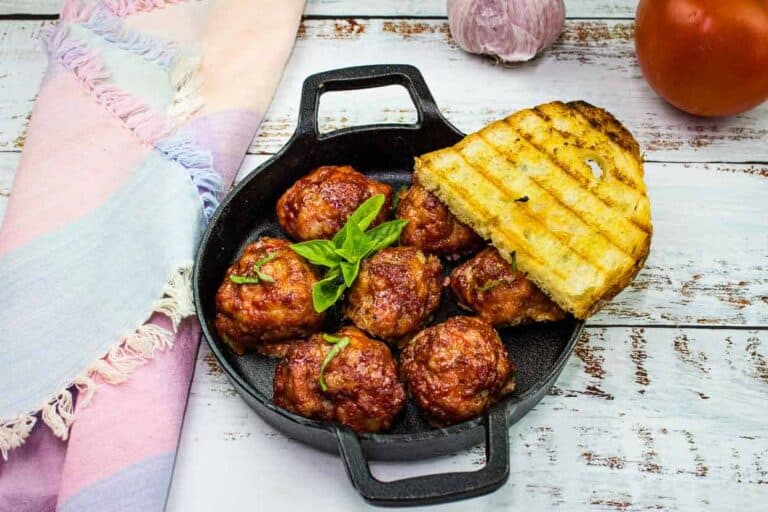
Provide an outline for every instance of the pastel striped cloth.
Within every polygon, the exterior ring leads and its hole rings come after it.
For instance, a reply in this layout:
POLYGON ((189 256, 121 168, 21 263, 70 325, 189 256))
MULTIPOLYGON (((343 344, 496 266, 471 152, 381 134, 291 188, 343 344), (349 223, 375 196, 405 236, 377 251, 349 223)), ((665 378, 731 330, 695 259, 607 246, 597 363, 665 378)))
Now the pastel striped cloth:
POLYGON ((58 22, 45 37, 51 61, 39 93, 0 236, 0 456, 0 511, 51 510, 103 511, 163 509, 199 339, 191 298, 190 271, 198 239, 222 194, 231 183, 275 90, 296 35, 304 0, 85 0, 64 2, 58 22))

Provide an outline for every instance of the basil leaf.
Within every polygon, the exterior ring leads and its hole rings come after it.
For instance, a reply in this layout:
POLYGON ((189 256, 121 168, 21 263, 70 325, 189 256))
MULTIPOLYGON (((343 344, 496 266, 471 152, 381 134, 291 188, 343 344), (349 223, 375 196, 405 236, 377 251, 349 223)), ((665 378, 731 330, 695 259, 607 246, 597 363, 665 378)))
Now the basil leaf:
POLYGON ((478 286, 478 291, 482 292, 486 292, 491 290, 497 287, 507 283, 505 280, 493 280, 489 281, 482 285, 478 286))
MULTIPOLYGON (((327 386, 324 379, 324 374, 326 367, 350 342, 349 338, 345 337, 337 340, 334 345, 326 356, 321 366, 318 382, 322 391, 327 391, 327 386)), ((326 335, 324 335, 324 340, 326 335)))
POLYGON ((257 274, 258 278, 261 282, 270 283, 274 283, 275 281, 273 277, 260 271, 257 271, 257 274))
POLYGON ((332 306, 340 297, 346 288, 347 288, 343 281, 339 282, 340 274, 338 268, 330 271, 325 278, 314 285, 312 291, 314 309, 318 312, 323 312, 332 306))
POLYGON ((405 185, 401 185, 397 190, 394 195, 392 203, 392 211, 394 212, 396 211, 402 197, 408 190, 408 187, 405 185))
POLYGON ((344 281, 344 283, 347 287, 351 287, 359 272, 360 267, 361 259, 357 259, 354 263, 344 261, 340 263, 340 267, 344 281))
POLYGON ((293 244, 290 247, 294 252, 307 259, 310 263, 331 268, 339 264, 340 258, 335 252, 335 247, 332 241, 326 240, 312 240, 309 241, 293 244))
POLYGON ((344 341, 345 340, 349 340, 349 338, 347 337, 342 337, 324 333, 322 335, 323 340, 329 343, 333 344, 344 341))
POLYGON ((370 242, 370 246, 366 256, 375 252, 396 242, 399 238, 403 229, 408 222, 407 220, 394 220, 382 224, 364 233, 370 242))
POLYGON ((369 198, 360 205, 348 218, 344 227, 334 236, 332 240, 335 245, 339 247, 346 236, 346 232, 350 225, 356 225, 362 231, 366 230, 378 215, 386 200, 385 194, 378 194, 369 198))
POLYGON ((372 245, 366 235, 356 224, 352 223, 347 226, 346 234, 340 248, 343 253, 352 257, 348 260, 351 264, 364 257, 372 247, 372 245))
POLYGON ((229 275, 229 279, 236 284, 256 284, 260 283, 260 278, 256 277, 236 275, 229 275))
POLYGON ((277 251, 273 251, 263 258, 257 261, 253 265, 254 272, 258 272, 263 265, 275 259, 279 254, 277 251))

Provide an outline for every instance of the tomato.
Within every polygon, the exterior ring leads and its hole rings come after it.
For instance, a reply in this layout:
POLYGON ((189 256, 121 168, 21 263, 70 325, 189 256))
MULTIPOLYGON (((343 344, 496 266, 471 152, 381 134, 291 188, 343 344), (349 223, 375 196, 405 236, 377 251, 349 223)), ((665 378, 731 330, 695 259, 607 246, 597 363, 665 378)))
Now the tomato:
POLYGON ((722 116, 735 114, 751 109, 768 99, 768 0, 641 0, 637 9, 635 24, 635 39, 637 56, 644 75, 652 88, 673 105, 687 112, 703 116, 722 116))

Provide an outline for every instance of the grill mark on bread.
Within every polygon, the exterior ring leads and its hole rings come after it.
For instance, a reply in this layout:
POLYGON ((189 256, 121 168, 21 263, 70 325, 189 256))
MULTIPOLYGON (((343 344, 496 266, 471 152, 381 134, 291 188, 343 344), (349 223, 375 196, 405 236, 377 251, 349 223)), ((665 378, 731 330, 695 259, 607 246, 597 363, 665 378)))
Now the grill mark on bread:
MULTIPOLYGON (((468 190, 461 186, 451 182, 446 179, 445 175, 441 172, 443 183, 439 186, 442 188, 452 189, 457 194, 461 196, 473 210, 479 212, 488 219, 494 219, 495 215, 487 210, 481 203, 472 200, 468 190)), ((530 262, 535 262, 542 266, 546 266, 546 261, 543 260, 522 246, 516 251, 530 262)), ((491 234, 482 226, 470 221, 466 223, 482 236, 487 239, 492 238, 491 234)), ((556 268, 551 271, 560 278, 565 279, 567 276, 556 268)), ((519 244, 509 244, 509 235, 506 231, 502 231, 498 235, 507 239, 506 242, 510 245, 521 245, 519 244)), ((504 250, 499 251, 503 256, 508 257, 504 250)), ((493 220, 488 220, 488 224, 496 223, 493 220)))
MULTIPOLYGON (((555 200, 581 220, 587 227, 602 235, 607 242, 625 255, 631 258, 635 257, 632 242, 622 247, 620 238, 609 230, 601 229, 597 218, 588 219, 579 209, 569 206, 561 200, 561 196, 567 191, 561 190, 556 186, 548 185, 543 183, 532 176, 527 177, 552 196, 555 200)), ((550 152, 531 141, 524 133, 517 130, 505 120, 505 124, 519 137, 520 141, 528 145, 533 149, 541 153, 551 166, 558 169, 568 176, 574 177, 575 182, 584 195, 588 196, 602 203, 607 211, 600 212, 604 215, 610 215, 614 212, 611 208, 616 206, 605 201, 595 191, 581 185, 569 170, 568 166, 553 160, 550 152)), ((624 229, 637 225, 622 215, 617 217, 629 225, 620 227, 624 229)), ((509 161, 513 162, 508 151, 500 150, 501 154, 509 161)), ((482 129, 478 134, 485 140, 482 129)), ((499 150, 488 140, 488 144, 499 150)))
POLYGON ((548 154, 572 176, 586 186, 586 188, 605 203, 615 208, 631 223, 644 233, 648 232, 647 227, 637 221, 636 208, 645 198, 645 192, 639 189, 624 177, 616 160, 613 156, 609 155, 596 144, 586 144, 575 134, 558 129, 552 121, 551 117, 539 109, 533 109, 529 112, 521 112, 508 117, 505 122, 524 135, 526 140, 548 154), (524 121, 520 118, 527 113, 533 114, 540 119, 545 126, 549 136, 556 136, 562 138, 562 146, 558 144, 557 149, 565 149, 569 156, 565 158, 534 141, 532 136, 521 129, 512 121, 524 121), (600 188, 600 184, 610 179, 614 179, 623 185, 622 194, 627 194, 632 196, 630 201, 620 201, 610 194, 616 190, 600 188), (597 180, 593 178, 592 171, 583 160, 596 160, 604 172, 604 176, 597 180), (592 153, 591 155, 577 154, 571 154, 569 147, 576 147, 580 153, 592 153), (570 166, 575 159, 582 167, 583 172, 570 166))
POLYGON ((596 129, 602 131, 607 135, 618 145, 627 151, 640 161, 641 157, 639 144, 626 129, 611 113, 583 101, 572 101, 565 104, 569 107, 576 110, 596 129))
MULTIPOLYGON (((579 318, 585 318, 596 311, 631 281, 645 260, 650 249, 650 209, 642 176, 642 163, 614 141, 625 134, 620 127, 611 126, 614 136, 596 132, 592 124, 573 109, 559 102, 541 106, 540 110, 553 116, 550 123, 529 109, 495 122, 451 147, 424 155, 416 159, 415 174, 424 187, 440 198, 458 218, 492 241, 507 260, 513 251, 519 251, 519 268, 559 305, 579 318), (591 153, 598 162, 604 162, 605 178, 596 182, 590 173, 591 188, 582 185, 587 171, 580 165, 591 153), (530 194, 531 200, 522 205, 514 203, 514 198, 530 194), (615 198, 616 205, 607 204, 599 194, 615 198), (560 153, 560 162, 554 158, 557 148, 568 148, 560 153), (581 171, 584 176, 575 178, 568 170, 581 171), (533 144, 520 132, 530 132, 533 144), (572 144, 572 136, 584 144, 572 144), (624 181, 614 177, 621 174, 624 181)), ((613 118, 605 114, 598 122, 611 123, 613 118)))
MULTIPOLYGON (((578 110, 570 108, 565 104, 561 102, 553 102, 541 105, 532 110, 544 113, 548 116, 545 111, 556 109, 563 114, 562 119, 566 121, 573 120, 582 133, 573 133, 575 137, 583 136, 586 131, 602 142, 617 146, 620 154, 626 158, 622 146, 615 143, 613 139, 604 133, 602 129, 596 129, 578 110)), ((630 187, 644 193, 647 191, 643 180, 642 166, 638 165, 639 169, 638 176, 632 176, 626 173, 624 169, 619 165, 615 165, 616 177, 630 187)), ((626 159, 632 163, 636 163, 632 157, 626 159)), ((621 124, 616 121, 617 126, 621 124)))
MULTIPOLYGON (((589 254, 585 254, 582 249, 572 245, 572 237, 562 236, 560 231, 552 230, 543 217, 536 215, 525 205, 518 205, 519 212, 524 212, 529 219, 534 220, 546 231, 562 242, 562 245, 581 257, 586 264, 608 273, 610 269, 593 260, 589 254)), ((577 212, 561 201, 559 197, 543 186, 531 176, 523 175, 550 200, 561 206, 563 210, 571 214, 582 227, 598 235, 611 247, 616 249, 629 259, 631 255, 613 243, 591 224, 582 217, 577 212)), ((509 203, 515 204, 513 200, 521 195, 513 191, 494 175, 484 172, 482 168, 474 165, 460 152, 467 163, 473 167, 499 190, 509 203)), ((483 141, 487 147, 502 159, 514 166, 519 166, 520 162, 511 159, 511 155, 501 151, 483 136, 482 131, 477 133, 477 138, 483 141)))

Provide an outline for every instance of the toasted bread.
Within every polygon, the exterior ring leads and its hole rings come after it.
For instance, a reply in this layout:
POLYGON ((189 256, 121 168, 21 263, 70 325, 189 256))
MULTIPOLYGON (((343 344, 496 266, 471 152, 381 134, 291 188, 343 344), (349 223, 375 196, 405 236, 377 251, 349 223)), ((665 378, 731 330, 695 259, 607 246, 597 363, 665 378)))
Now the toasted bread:
POLYGON ((652 230, 649 202, 643 177, 643 166, 638 144, 629 132, 608 112, 583 102, 553 102, 517 112, 466 137, 455 146, 416 157, 415 174, 421 184, 440 198, 457 217, 495 245, 506 259, 515 253, 518 267, 562 308, 581 319, 588 317, 628 285, 643 265, 649 252, 652 230))

